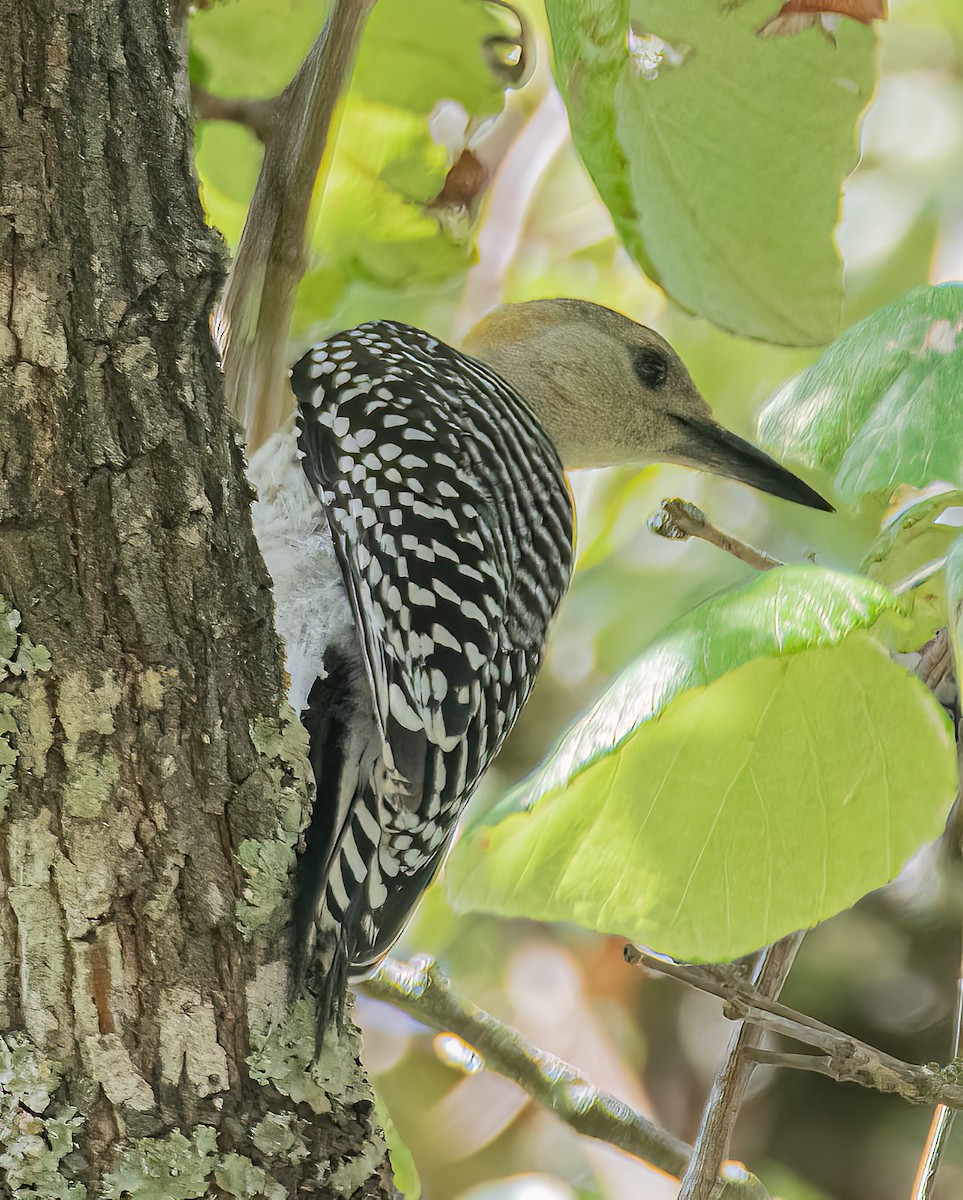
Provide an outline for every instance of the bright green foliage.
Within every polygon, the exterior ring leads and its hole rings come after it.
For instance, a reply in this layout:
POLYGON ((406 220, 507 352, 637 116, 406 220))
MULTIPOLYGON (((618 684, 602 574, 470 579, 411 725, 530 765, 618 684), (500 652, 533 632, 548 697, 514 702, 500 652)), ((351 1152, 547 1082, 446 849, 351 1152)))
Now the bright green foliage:
POLYGON ((439 98, 456 99, 473 115, 490 114, 502 109, 503 87, 489 67, 485 44, 488 39, 518 34, 517 23, 502 9, 473 0, 378 0, 360 50, 351 86, 367 99, 428 114, 439 98))
POLYGON ((269 4, 264 0, 233 0, 228 4, 214 4, 197 9, 192 15, 190 27, 191 59, 191 79, 217 95, 268 98, 282 91, 300 65, 322 27, 330 5, 326 0, 276 0, 269 4))
MULTIPOLYGON (((502 103, 502 87, 489 67, 483 43, 490 37, 517 32, 517 25, 493 7, 470 0, 378 0, 365 29, 352 78, 352 94, 372 101, 427 114, 440 97, 455 99, 476 114, 498 112, 502 103)), ((284 90, 322 28, 329 6, 324 0, 233 0, 228 4, 215 4, 194 12, 191 27, 191 73, 203 86, 220 95, 268 98, 284 90)))
POLYGON ((951 489, 916 500, 902 507, 888 519, 862 565, 865 573, 889 586, 894 586, 930 564, 934 564, 947 555, 958 534, 960 521, 950 521, 948 510, 963 510, 963 490, 951 489))
POLYGON ((916 289, 896 303, 880 309, 842 334, 814 365, 779 389, 762 411, 759 422, 760 438, 778 455, 834 472, 837 494, 851 502, 868 493, 888 491, 899 483, 922 487, 938 480, 963 487, 963 405, 959 402, 963 391, 963 285, 950 284, 916 289))
POLYGON ((960 532, 959 514, 963 509, 963 491, 953 489, 924 497, 906 504, 891 515, 871 547, 861 568, 868 576, 903 591, 912 587, 913 613, 917 623, 898 644, 898 648, 908 650, 918 648, 946 623, 946 598, 944 562, 960 532))
MULTIPOLYGON (((380 0, 373 10, 362 41, 329 168, 312 245, 314 261, 303 282, 293 330, 295 337, 330 317, 350 285, 369 284, 389 293, 419 285, 436 285, 466 270, 474 254, 464 225, 426 206, 441 192, 450 164, 450 153, 430 137, 429 116, 440 99, 456 100, 474 120, 500 110, 504 99, 504 81, 492 67, 485 42, 494 37, 517 34, 517 27, 503 9, 469 0, 380 0)), ((240 0, 196 12, 191 27, 193 79, 218 95, 274 96, 289 82, 322 26, 327 6, 314 0, 292 0, 270 5, 264 0, 240 0)), ((205 122, 198 129, 197 163, 206 213, 233 245, 239 238, 258 173, 261 153, 254 136, 225 122, 205 122)))
POLYGON ((458 844, 449 867, 449 886, 456 906, 579 924, 630 937, 687 960, 732 958, 828 917, 892 878, 916 848, 937 834, 956 789, 955 756, 947 721, 927 690, 864 631, 904 621, 904 605, 878 584, 812 567, 787 567, 765 574, 741 589, 721 595, 677 621, 656 644, 622 675, 512 803, 513 811, 496 825, 476 828, 458 844))
POLYGON ((375 1096, 377 1120, 384 1133, 388 1145, 391 1164, 396 1187, 406 1200, 420 1200, 422 1193, 421 1182, 411 1152, 400 1136, 393 1119, 380 1094, 376 1091, 375 1096))
POLYGON ((856 126, 874 88, 873 35, 869 30, 844 21, 835 47, 815 36, 760 41, 753 31, 772 11, 770 0, 753 0, 735 7, 699 0, 547 0, 557 77, 568 107, 575 141, 631 255, 675 300, 692 311, 738 333, 792 345, 821 344, 837 331, 842 297, 842 266, 832 238, 839 213, 841 183, 856 163, 856 126), (660 59, 658 44, 641 35, 651 34, 670 46, 660 59))
POLYGON ((946 567, 947 626, 952 644, 958 679, 963 662, 963 535, 955 541, 949 555, 946 567))

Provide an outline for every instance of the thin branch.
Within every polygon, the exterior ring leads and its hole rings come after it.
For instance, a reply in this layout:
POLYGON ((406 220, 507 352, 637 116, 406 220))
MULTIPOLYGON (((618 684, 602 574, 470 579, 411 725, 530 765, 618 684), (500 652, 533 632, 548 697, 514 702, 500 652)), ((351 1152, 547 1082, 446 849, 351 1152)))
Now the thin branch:
MULTIPOLYGON (((518 1032, 456 994, 433 960, 419 959, 404 965, 388 958, 375 975, 358 988, 367 996, 393 1004, 418 1020, 457 1035, 478 1053, 489 1069, 515 1082, 540 1104, 549 1109, 579 1133, 605 1141, 677 1177, 683 1173, 691 1155, 691 1147, 667 1133, 615 1097, 591 1085, 573 1066, 532 1046, 518 1032)), ((729 1163, 720 1175, 718 1196, 727 1200, 769 1200, 761 1183, 738 1165, 729 1163)))
MULTIPOLYGON (((911 1193, 911 1200, 932 1200, 940 1165, 948 1143, 956 1115, 955 1109, 942 1102, 935 1109, 911 1193)), ((938 699, 943 683, 949 681, 955 693, 958 685, 953 675, 959 674, 959 665, 955 660, 948 629, 943 628, 923 649, 916 672, 938 699)), ((951 1050, 952 1058, 959 1060, 963 1027, 963 947, 958 965, 951 1050)), ((960 802, 958 798, 944 833, 947 850, 956 856, 960 854, 960 802)), ((959 758, 963 752, 957 728, 958 769, 963 780, 963 759, 959 758)), ((958 715, 959 709, 958 695, 953 707, 958 715)))
MULTIPOLYGON (((678 1200, 711 1200, 716 1194, 716 1180, 722 1164, 729 1156, 731 1138, 755 1064, 751 1053, 759 1046, 766 1032, 759 1026, 744 1020, 731 1037, 725 1060, 712 1085, 692 1157, 681 1184, 678 1200)), ((758 955, 752 974, 752 986, 755 993, 767 997, 776 997, 786 979, 804 935, 800 931, 771 945, 758 955)))
POLYGON ((944 1105, 938 1105, 934 1112, 922 1155, 912 1189, 911 1200, 931 1200, 943 1153, 949 1137, 955 1115, 953 1110, 944 1105))
POLYGON ((223 97, 215 95, 192 83, 190 96, 197 119, 229 121, 246 127, 262 142, 267 143, 272 133, 278 110, 278 98, 266 99, 243 97, 223 97))
POLYGON ((714 527, 699 508, 690 502, 677 498, 663 500, 658 510, 649 518, 648 525, 652 532, 669 539, 680 540, 695 537, 706 541, 725 551, 758 570, 767 570, 783 565, 779 560, 714 527))
POLYGON ((305 269, 312 210, 319 196, 318 177, 339 97, 347 82, 364 23, 376 0, 335 0, 323 30, 285 92, 269 104, 276 107, 274 119, 266 131, 264 161, 217 320, 224 353, 225 386, 229 407, 245 428, 250 453, 275 431, 290 404, 286 388, 286 345, 297 286, 305 269))
POLYGON ((963 1088, 955 1063, 943 1068, 910 1064, 886 1054, 851 1036, 755 991, 715 970, 677 963, 629 946, 626 950, 627 961, 680 980, 700 990, 717 996, 725 1001, 724 1013, 731 1018, 750 1022, 772 1033, 782 1035, 811 1046, 820 1052, 815 1055, 788 1054, 757 1049, 750 1052, 755 1062, 810 1070, 843 1082, 852 1082, 869 1089, 897 1095, 913 1103, 942 1103, 956 1110, 963 1108, 963 1088))
POLYGON ((930 641, 920 649, 920 657, 915 672, 931 692, 939 698, 940 691, 947 680, 955 689, 954 666, 951 643, 946 627, 940 629, 930 641))

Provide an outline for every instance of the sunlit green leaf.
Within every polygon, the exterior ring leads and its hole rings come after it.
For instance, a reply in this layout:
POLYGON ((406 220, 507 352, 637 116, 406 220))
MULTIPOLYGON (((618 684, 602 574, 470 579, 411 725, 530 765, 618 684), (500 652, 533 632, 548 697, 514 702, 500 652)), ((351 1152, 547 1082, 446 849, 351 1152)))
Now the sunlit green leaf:
POLYGON ((288 83, 321 30, 330 7, 330 0, 232 0, 196 8, 192 13, 189 29, 192 78, 216 95, 267 98, 278 94, 288 83))
POLYGON ((384 1133, 388 1145, 393 1177, 397 1188, 404 1200, 419 1200, 422 1194, 421 1181, 410 1150, 401 1137, 380 1092, 375 1090, 375 1109, 378 1122, 384 1133))
POLYGON ((835 336, 840 314, 842 267, 832 237, 839 213, 841 183, 856 163, 856 125, 874 87, 872 31, 844 21, 836 47, 817 37, 760 41, 753 31, 772 10, 770 0, 754 0, 737 6, 691 0, 548 0, 556 74, 568 107, 576 144, 632 256, 683 306, 735 332, 788 344, 820 344, 835 336), (655 35, 670 47, 662 56, 645 35, 655 35))
MULTIPOLYGON (((301 288, 294 321, 294 337, 329 318, 350 284, 408 291, 418 285, 436 285, 465 271, 475 256, 467 220, 455 226, 430 206, 442 189, 450 166, 450 150, 434 142, 428 119, 438 101, 457 100, 472 121, 498 111, 504 102, 504 78, 493 67, 493 52, 485 48, 490 39, 517 34, 517 24, 504 8, 474 0, 379 0, 366 27, 341 120, 312 243, 312 263, 301 288)), ((206 89, 220 95, 273 96, 287 84, 322 27, 327 7, 312 0, 286 0, 276 5, 260 0, 238 0, 199 11, 191 22, 193 75, 206 89)), ((232 245, 237 244, 260 168, 261 146, 247 130, 225 122, 200 123, 196 158, 206 212, 232 245)))
POLYGON ((370 101, 404 107, 427 115, 440 98, 455 99, 475 116, 499 111, 503 102, 503 80, 492 68, 490 56, 498 57, 494 48, 488 51, 486 44, 492 39, 517 36, 518 24, 505 9, 481 0, 378 0, 359 53, 351 88, 370 101))
POLYGON ((963 511, 963 490, 944 490, 915 500, 897 510, 887 521, 867 554, 862 569, 869 576, 892 587, 928 565, 946 556, 959 533, 959 516, 963 511))
POLYGON ((346 106, 339 142, 321 208, 313 246, 329 261, 338 257, 347 264, 354 277, 399 285, 411 282, 413 278, 435 279, 468 265, 470 251, 450 237, 424 205, 442 188, 447 168, 446 151, 427 138, 424 119, 404 110, 357 101, 346 106))
POLYGON ((953 649, 957 678, 960 678, 963 667, 963 535, 955 541, 948 558, 946 574, 948 631, 953 649))
POLYGON ((780 456, 834 472, 837 493, 849 501, 868 493, 888 490, 900 483, 922 488, 937 480, 963 487, 963 342, 963 285, 950 284, 914 290, 897 303, 884 307, 843 333, 814 365, 779 389, 760 414, 759 437, 780 456))
POLYGON ((261 165, 261 149, 252 133, 239 125, 226 122, 199 122, 196 131, 195 159, 199 178, 201 198, 208 221, 217 227, 233 247, 239 240, 261 165))
POLYGON ((963 490, 948 490, 911 501, 892 514, 871 547, 861 568, 867 575, 889 586, 912 591, 913 609, 917 624, 897 646, 901 649, 915 649, 931 637, 946 621, 945 575, 943 564, 960 532, 963 513, 963 490))
MULTIPOLYGON (((440 97, 456 100, 474 115, 499 111, 502 103, 503 81, 492 70, 484 45, 490 38, 517 33, 517 24, 505 10, 478 0, 378 0, 366 25, 352 77, 352 94, 380 103, 428 114, 440 97)), ((212 93, 228 96, 272 97, 285 88, 323 27, 331 0, 233 0, 196 9, 190 25, 192 74, 212 93)))
POLYGON ((457 907, 565 921, 634 938, 681 958, 709 960, 736 957, 794 930, 823 920, 892 878, 914 850, 937 834, 956 787, 955 755, 945 717, 925 688, 864 631, 905 617, 902 603, 876 583, 811 567, 790 567, 768 573, 740 589, 715 598, 680 620, 626 672, 563 741, 545 767, 485 825, 474 828, 457 845, 448 868, 449 890, 457 907))

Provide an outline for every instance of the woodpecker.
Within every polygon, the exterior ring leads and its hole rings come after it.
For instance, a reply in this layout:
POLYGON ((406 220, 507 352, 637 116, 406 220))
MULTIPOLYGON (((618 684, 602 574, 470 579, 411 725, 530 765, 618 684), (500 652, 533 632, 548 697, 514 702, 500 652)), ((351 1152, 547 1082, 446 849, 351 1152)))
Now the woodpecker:
POLYGON ((549 626, 571 580, 575 516, 565 471, 624 463, 672 462, 708 470, 800 504, 832 511, 819 494, 764 453, 716 423, 680 358, 662 336, 609 309, 580 300, 554 299, 501 306, 474 326, 461 352, 423 331, 392 321, 372 321, 332 336, 309 350, 291 371, 296 417, 254 456, 249 472, 260 496, 254 507, 255 532, 274 582, 277 626, 286 646, 291 702, 307 727, 317 796, 299 878, 296 918, 308 982, 319 999, 319 1030, 341 1014, 345 984, 367 976, 386 955, 438 868, 462 811, 522 709, 542 661, 549 626))

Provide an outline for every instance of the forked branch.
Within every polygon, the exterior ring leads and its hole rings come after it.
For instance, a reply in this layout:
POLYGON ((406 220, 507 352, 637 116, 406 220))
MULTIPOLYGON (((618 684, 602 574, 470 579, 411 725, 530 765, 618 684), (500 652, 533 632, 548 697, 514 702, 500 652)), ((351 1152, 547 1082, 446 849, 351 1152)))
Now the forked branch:
POLYGON ((953 1109, 963 1109, 963 1086, 955 1063, 943 1068, 905 1063, 843 1032, 763 995, 755 989, 718 971, 674 962, 630 946, 626 950, 627 961, 672 977, 725 1000, 724 1013, 731 1018, 748 1022, 764 1030, 787 1037, 812 1047, 816 1054, 787 1053, 753 1048, 750 1053, 755 1062, 816 1072, 842 1082, 850 1082, 888 1094, 895 1094, 912 1103, 942 1103, 953 1109))
MULTIPOLYGON (((476 1051, 488 1069, 515 1082, 540 1104, 549 1109, 579 1133, 605 1141, 673 1175, 683 1175, 693 1150, 615 1097, 593 1086, 572 1066, 534 1047, 517 1031, 456 994, 433 960, 421 959, 405 964, 388 959, 374 976, 359 988, 367 996, 391 1003, 423 1023, 454 1033, 476 1051)), ((719 1175, 719 1200, 768 1200, 768 1194, 760 1182, 739 1165, 729 1163, 719 1175)))

